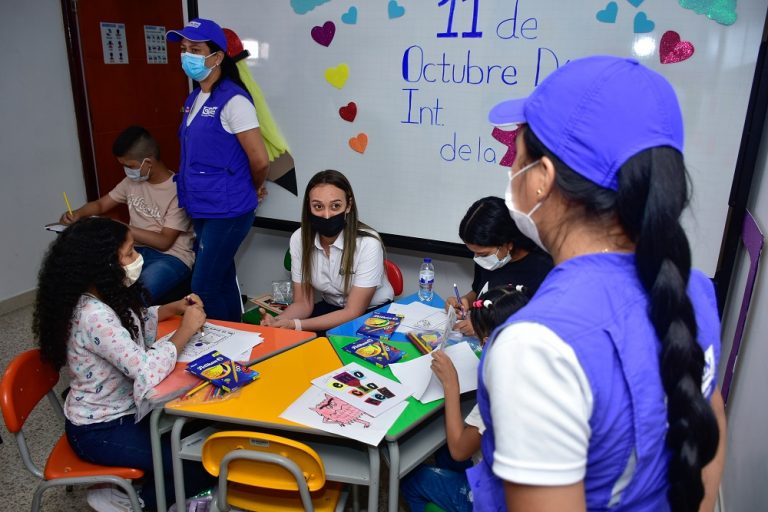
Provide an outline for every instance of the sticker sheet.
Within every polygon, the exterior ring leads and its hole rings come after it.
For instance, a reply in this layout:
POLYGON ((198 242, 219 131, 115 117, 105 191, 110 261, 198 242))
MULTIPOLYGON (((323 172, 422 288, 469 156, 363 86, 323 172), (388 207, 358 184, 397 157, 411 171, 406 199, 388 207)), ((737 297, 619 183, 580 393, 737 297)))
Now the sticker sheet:
POLYGON ((372 416, 378 416, 384 412, 401 403, 411 394, 404 386, 356 363, 350 363, 345 366, 312 380, 312 384, 318 388, 330 394, 343 400, 351 405, 372 416))

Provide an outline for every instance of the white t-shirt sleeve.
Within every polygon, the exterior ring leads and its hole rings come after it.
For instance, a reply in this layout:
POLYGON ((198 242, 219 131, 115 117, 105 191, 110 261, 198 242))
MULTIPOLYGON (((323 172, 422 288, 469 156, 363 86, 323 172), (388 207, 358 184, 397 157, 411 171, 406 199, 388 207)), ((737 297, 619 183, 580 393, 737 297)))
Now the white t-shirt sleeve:
POLYGON ((378 238, 367 236, 359 236, 357 240, 357 245, 355 261, 353 263, 355 273, 352 280, 352 286, 364 288, 378 287, 382 282, 382 278, 384 273, 383 252, 383 248, 381 243, 378 238))
POLYGON ((291 236, 289 244, 289 248, 291 259, 291 278, 294 283, 302 283, 302 264, 301 229, 297 229, 291 236))
POLYGON ((222 126, 227 133, 235 134, 259 127, 259 123, 254 105, 245 97, 241 95, 235 95, 223 107, 221 113, 221 120, 222 126))
POLYGON ((483 421, 479 410, 479 406, 475 405, 468 415, 466 417, 464 421, 468 426, 476 427, 481 435, 485 432, 485 425, 483 421))
POLYGON ((581 481, 585 475, 589 442, 591 431, 589 423, 593 405, 591 387, 573 349, 547 327, 535 323, 521 322, 509 326, 501 332, 491 346, 485 359, 484 378, 489 393, 493 423, 495 446, 493 472, 502 480, 531 485, 568 485, 581 481))

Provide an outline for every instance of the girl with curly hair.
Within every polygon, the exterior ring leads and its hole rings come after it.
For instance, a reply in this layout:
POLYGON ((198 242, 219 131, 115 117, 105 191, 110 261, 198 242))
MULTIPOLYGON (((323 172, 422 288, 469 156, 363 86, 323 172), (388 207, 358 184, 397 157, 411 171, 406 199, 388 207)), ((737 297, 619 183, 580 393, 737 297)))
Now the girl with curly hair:
MULTIPOLYGON (((43 358, 59 369, 67 366, 71 388, 65 399, 66 432, 71 445, 79 457, 97 464, 140 468, 147 476, 140 494, 147 506, 154 507, 155 497, 148 417, 137 423, 134 416, 138 402, 173 370, 178 353, 206 320, 202 302, 195 294, 167 305, 144 308, 147 292, 138 281, 143 259, 135 250, 133 238, 127 225, 108 219, 94 217, 77 221, 65 230, 50 247, 40 270, 33 325, 43 358), (176 314, 183 315, 179 329, 166 341, 156 341, 157 323, 176 314)), ((90 490, 88 500, 95 510, 117 510, 117 502, 127 498, 111 488, 90 490)), ((193 477, 187 488, 196 492, 205 480, 202 467, 189 468, 193 477)), ((163 447, 166 474, 170 475, 170 444, 166 441, 163 447)), ((173 497, 172 486, 165 493, 173 497)))

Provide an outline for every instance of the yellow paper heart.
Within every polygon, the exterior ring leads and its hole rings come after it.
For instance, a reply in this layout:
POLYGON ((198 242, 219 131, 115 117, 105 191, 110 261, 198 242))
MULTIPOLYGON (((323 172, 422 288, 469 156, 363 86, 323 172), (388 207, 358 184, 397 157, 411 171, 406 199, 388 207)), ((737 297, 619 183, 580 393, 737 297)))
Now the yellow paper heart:
POLYGON ((327 82, 338 89, 342 89, 344 86, 349 76, 349 68, 346 63, 342 63, 337 66, 326 69, 324 75, 327 82))

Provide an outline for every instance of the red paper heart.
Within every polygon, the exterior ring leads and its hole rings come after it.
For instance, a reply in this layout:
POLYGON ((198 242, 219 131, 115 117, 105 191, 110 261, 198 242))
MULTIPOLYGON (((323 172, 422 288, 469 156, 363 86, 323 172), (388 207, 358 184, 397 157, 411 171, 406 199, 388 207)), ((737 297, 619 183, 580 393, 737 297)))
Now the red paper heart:
POLYGON ((357 112, 357 106, 355 102, 350 102, 345 106, 339 108, 339 114, 342 119, 349 122, 353 122, 355 120, 357 112))
POLYGON ((681 41, 680 36, 676 31, 667 31, 662 36, 660 41, 659 54, 660 62, 663 64, 679 63, 688 59, 692 56, 695 50, 693 44, 688 41, 681 41))

